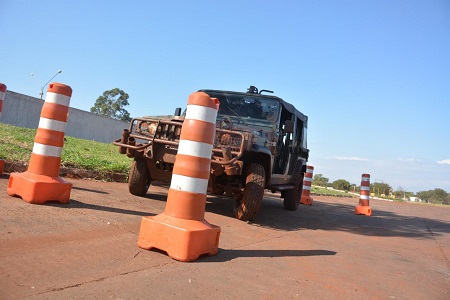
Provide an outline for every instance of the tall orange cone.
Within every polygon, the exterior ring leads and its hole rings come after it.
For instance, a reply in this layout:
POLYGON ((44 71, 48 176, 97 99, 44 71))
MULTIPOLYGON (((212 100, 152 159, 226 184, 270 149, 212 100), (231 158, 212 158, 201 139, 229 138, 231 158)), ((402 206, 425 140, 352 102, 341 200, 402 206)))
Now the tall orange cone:
POLYGON ((359 214, 357 215, 363 214, 369 216, 373 215, 372 214, 372 209, 369 205, 370 193, 370 175, 368 174, 362 174, 359 203, 355 208, 355 214, 359 214))
POLYGON ((311 186, 312 182, 314 166, 307 166, 306 172, 304 176, 302 194, 300 202, 301 203, 305 205, 311 205, 313 201, 313 199, 310 195, 311 186))
MULTIPOLYGON (((6 84, 0 83, 0 119, 1 117, 2 109, 3 105, 3 101, 5 97, 7 88, 6 84)), ((0 159, 0 175, 2 175, 3 170, 5 162, 4 160, 0 159)))
POLYGON ((48 201, 57 201, 63 203, 69 202, 72 184, 59 177, 62 147, 64 143, 64 139, 65 129, 68 118, 68 114, 70 99, 72 92, 71 87, 60 83, 50 83, 41 113, 40 120, 34 142, 34 145, 27 172, 21 173, 12 173, 8 182, 7 193, 12 196, 20 196, 24 201, 35 204, 42 204, 48 201))
POLYGON ((206 202, 206 194, 210 170, 212 149, 215 133, 215 125, 219 103, 217 99, 209 97, 206 93, 196 92, 189 96, 185 120, 182 126, 179 145, 168 195, 165 212, 153 217, 143 217, 142 219, 138 241, 138 246, 145 249, 157 248, 166 252, 171 258, 181 261, 192 261, 197 260, 199 256, 204 254, 213 255, 217 254, 220 232, 220 227, 208 223, 204 218, 206 202))

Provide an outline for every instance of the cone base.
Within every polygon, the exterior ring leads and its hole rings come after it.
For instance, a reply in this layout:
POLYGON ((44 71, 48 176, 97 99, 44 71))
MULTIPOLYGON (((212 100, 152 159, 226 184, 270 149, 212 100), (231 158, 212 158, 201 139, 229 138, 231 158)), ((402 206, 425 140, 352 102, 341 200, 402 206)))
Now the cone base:
POLYGON ((359 205, 355 207, 355 214, 359 215, 363 215, 370 216, 372 215, 372 208, 369 206, 363 206, 359 205))
POLYGON ((200 255, 206 254, 211 256, 217 254, 220 232, 221 230, 219 226, 210 224, 205 220, 201 221, 195 220, 190 220, 175 218, 163 213, 153 217, 143 217, 142 219, 138 241, 139 248, 148 249, 155 248, 167 252, 168 256, 176 260, 185 262, 197 260, 200 255))
POLYGON ((301 204, 308 205, 312 205, 313 199, 312 197, 308 196, 309 197, 302 196, 300 202, 301 204))
POLYGON ((4 174, 3 173, 3 169, 4 167, 5 161, 0 159, 0 175, 4 174))
POLYGON ((25 172, 23 173, 11 173, 10 176, 7 189, 7 193, 12 196, 19 196, 26 202, 34 204, 43 204, 49 201, 56 201, 62 203, 68 203, 70 199, 70 195, 72 184, 59 177, 52 177, 25 172))

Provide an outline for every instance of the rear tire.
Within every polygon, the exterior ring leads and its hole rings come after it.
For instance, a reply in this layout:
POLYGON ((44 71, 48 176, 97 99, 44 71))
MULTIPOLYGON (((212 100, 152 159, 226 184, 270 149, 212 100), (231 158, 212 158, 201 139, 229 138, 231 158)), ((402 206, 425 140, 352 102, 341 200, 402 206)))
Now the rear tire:
POLYGON ((299 177, 295 183, 295 185, 294 189, 284 191, 283 196, 284 199, 283 202, 285 209, 293 211, 297 210, 298 206, 299 206, 302 193, 303 185, 303 172, 301 177, 300 175, 299 177))
POLYGON ((149 171, 146 163, 144 159, 140 158, 135 158, 132 164, 130 169, 128 182, 129 192, 134 195, 139 196, 145 196, 150 186, 151 180, 149 171))
POLYGON ((265 184, 265 171, 263 166, 259 164, 254 163, 250 163, 246 169, 246 182, 243 193, 240 193, 237 197, 234 209, 234 213, 236 218, 243 221, 249 221, 253 219, 260 211, 263 198, 264 194, 265 184))

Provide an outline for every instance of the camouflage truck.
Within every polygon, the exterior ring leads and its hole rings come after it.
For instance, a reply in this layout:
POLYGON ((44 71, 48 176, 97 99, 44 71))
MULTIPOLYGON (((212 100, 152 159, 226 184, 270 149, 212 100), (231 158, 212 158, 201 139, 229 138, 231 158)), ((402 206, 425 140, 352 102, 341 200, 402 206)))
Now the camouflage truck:
MULTIPOLYGON (((234 214, 236 218, 246 221, 252 220, 260 210, 265 191, 280 192, 284 206, 287 210, 296 210, 299 205, 309 152, 307 145, 307 124, 308 118, 289 103, 278 97, 268 94, 274 92, 267 90, 259 90, 251 85, 247 92, 238 92, 218 90, 199 90, 220 101, 216 124, 216 133, 211 158, 211 171, 208 186, 208 193, 228 196, 234 200, 234 214)), ((129 128, 124 130, 121 138, 114 141, 115 145, 119 146, 119 152, 128 156, 134 158, 129 174, 128 185, 131 194, 141 196, 146 194, 153 181, 170 183, 177 152, 184 116, 181 112, 181 108, 177 108, 172 116, 145 117, 132 119, 129 128)))

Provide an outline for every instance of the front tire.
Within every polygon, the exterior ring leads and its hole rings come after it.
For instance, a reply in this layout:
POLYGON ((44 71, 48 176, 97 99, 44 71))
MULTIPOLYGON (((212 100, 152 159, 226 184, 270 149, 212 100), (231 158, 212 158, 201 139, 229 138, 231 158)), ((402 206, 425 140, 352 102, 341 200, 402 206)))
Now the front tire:
POLYGON ((283 202, 285 209, 293 211, 297 210, 298 207, 300 203, 302 193, 303 185, 303 172, 301 176, 296 180, 294 189, 284 191, 283 196, 284 199, 283 202))
POLYGON ((246 182, 243 193, 240 193, 237 197, 234 210, 235 217, 240 220, 245 221, 249 221, 253 219, 260 211, 263 198, 264 194, 265 184, 265 171, 263 166, 259 164, 254 163, 250 163, 246 169, 246 182))
POLYGON ((128 182, 129 192, 134 195, 139 196, 145 196, 150 186, 151 180, 149 171, 146 163, 143 158, 135 158, 130 169, 128 182))

